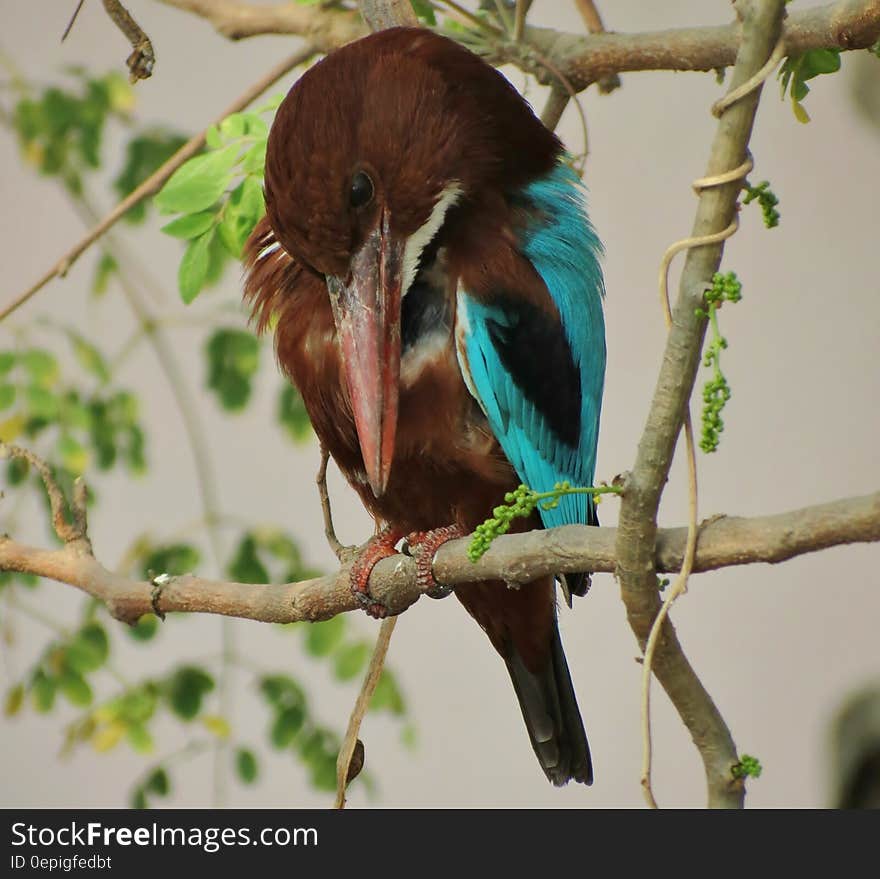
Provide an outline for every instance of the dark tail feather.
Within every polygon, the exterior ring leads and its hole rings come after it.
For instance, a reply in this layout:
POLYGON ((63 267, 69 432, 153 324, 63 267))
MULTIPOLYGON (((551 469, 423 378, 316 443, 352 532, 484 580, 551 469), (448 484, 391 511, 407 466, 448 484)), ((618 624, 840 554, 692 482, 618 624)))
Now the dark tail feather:
POLYGON ((536 674, 530 671, 512 646, 506 651, 505 659, 521 709, 533 748, 548 779, 556 786, 561 786, 572 780, 589 785, 593 780, 591 759, 588 744, 555 618, 553 624, 553 639, 548 662, 544 670, 536 674))

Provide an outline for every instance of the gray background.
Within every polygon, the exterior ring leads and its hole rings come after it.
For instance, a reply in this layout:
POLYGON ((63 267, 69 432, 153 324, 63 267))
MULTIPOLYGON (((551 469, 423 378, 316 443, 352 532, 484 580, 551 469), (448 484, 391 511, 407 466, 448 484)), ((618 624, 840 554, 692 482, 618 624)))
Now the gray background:
MULTIPOLYGON (((877 279, 878 132, 856 114, 847 91, 852 58, 844 58, 844 75, 817 80, 805 104, 815 121, 800 126, 772 80, 765 91, 751 148, 758 164, 752 181, 769 178, 781 200, 782 226, 767 232, 755 206, 744 209, 742 229, 726 249, 724 267, 739 272, 745 299, 720 315, 731 345, 722 360, 733 389, 720 453, 700 457, 700 513, 766 514, 877 489, 877 344, 880 319, 877 279)), ((548 786, 533 757, 503 665, 456 601, 420 602, 401 618, 390 653, 418 727, 418 748, 402 748, 397 723, 369 716, 363 730, 369 767, 379 782, 377 806, 641 806, 638 653, 612 576, 598 575, 588 598, 561 612, 563 636, 594 753, 596 784, 556 790, 548 786)), ((879 677, 877 546, 854 546, 800 558, 780 567, 757 566, 696 577, 673 614, 685 650, 731 726, 739 748, 762 759, 765 775, 749 785, 749 805, 810 807, 828 802, 826 736, 830 716, 850 689, 879 677)), ((715 122, 707 109, 722 91, 709 74, 625 74, 623 88, 610 97, 586 96, 591 152, 587 171, 592 217, 606 245, 608 371, 597 475, 606 480, 631 466, 666 335, 656 292, 657 265, 668 243, 689 234, 695 205, 689 182, 703 173, 715 122)), ((284 523, 299 535, 312 563, 332 568, 313 483, 318 451, 290 446, 273 424, 274 382, 268 352, 256 402, 242 418, 226 419, 199 389, 203 368, 198 334, 181 327, 171 336, 196 385, 200 418, 209 433, 224 508, 252 519, 284 523)), ((197 131, 295 45, 290 39, 269 37, 229 44, 202 21, 156 3, 134 9, 158 49, 156 75, 137 87, 139 117, 197 131)), ((151 466, 146 480, 104 479, 91 533, 99 559, 112 566, 138 533, 167 537, 199 516, 196 483, 177 412, 150 350, 143 346, 118 378, 142 392, 151 466)), ((60 760, 60 720, 75 716, 68 708, 44 718, 28 713, 0 724, 0 805, 119 806, 144 761, 123 747, 101 758, 85 749, 60 760)), ((23 170, 12 135, 1 131, 3 302, 27 286, 82 234, 82 226, 57 185, 23 170)), ((57 42, 73 4, 5 3, 2 47, 32 79, 52 81, 60 64, 83 63, 98 71, 118 68, 128 51, 97 3, 87 4, 66 44, 57 42)), ((0 348, 15 327, 42 313, 77 323, 113 351, 131 331, 131 317, 116 290, 97 305, 87 293, 96 256, 87 256, 0 329, 0 348)), ((334 685, 324 667, 302 654, 299 636, 253 623, 235 624, 238 649, 258 665, 286 669, 308 681, 315 711, 327 723, 343 729, 357 688, 334 685)), ((656 793, 662 805, 700 805, 705 798, 700 759, 659 687, 654 698, 656 793)), ((161 672, 182 657, 208 658, 219 651, 220 621, 204 617, 170 621, 160 645, 150 651, 128 645, 119 664, 130 679, 161 672)), ((608 27, 628 31, 727 22, 731 4, 690 2, 604 4, 608 27)), ((331 798, 308 789, 302 769, 287 757, 274 756, 256 789, 231 788, 229 803, 245 806, 324 806, 331 798)), ((157 279, 163 302, 174 308, 179 244, 158 232, 155 220, 146 230, 120 232, 157 279)), ((174 769, 174 805, 210 805, 211 760, 204 756, 174 769)), ((3 648, 7 681, 22 673, 49 637, 45 628, 16 616, 13 644, 3 648)), ((235 735, 253 743, 265 739, 265 715, 244 675, 235 693, 235 735)), ((330 480, 341 537, 351 543, 369 534, 369 521, 335 472, 330 480)), ((686 477, 679 455, 661 508, 661 524, 682 524, 686 516, 686 477)), ((62 620, 80 601, 70 587, 47 583, 29 602, 62 620)), ((534 21, 580 30, 573 3, 538 2, 534 21)), ((33 505, 15 535, 42 544, 46 531, 33 505)), ((234 269, 199 308, 234 296, 240 282, 234 269)), ((177 725, 161 724, 157 756, 185 741, 177 725)), ((582 148, 577 117, 570 108, 560 129, 573 151, 582 148)), ((107 153, 110 173, 118 167, 120 138, 112 138, 107 153)), ((615 524, 616 504, 602 505, 603 523, 615 524)), ((370 803, 360 787, 350 796, 353 806, 370 803)), ((540 109, 544 97, 533 85, 528 95, 540 109)), ((374 623, 358 617, 357 629, 373 633, 374 623)))

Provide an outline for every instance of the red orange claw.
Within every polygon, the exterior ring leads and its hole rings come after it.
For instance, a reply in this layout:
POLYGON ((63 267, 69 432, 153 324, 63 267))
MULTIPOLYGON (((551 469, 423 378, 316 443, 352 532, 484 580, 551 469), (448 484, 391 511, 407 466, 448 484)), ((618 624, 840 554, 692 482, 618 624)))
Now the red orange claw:
POLYGON ((387 607, 381 602, 374 599, 369 590, 369 578, 374 567, 381 559, 396 555, 395 545, 404 534, 387 526, 370 539, 350 569, 350 589, 368 615, 376 619, 384 619, 387 615, 387 607))
POLYGON ((433 598, 444 598, 452 592, 452 588, 436 581, 433 572, 433 563, 436 552, 442 545, 451 540, 466 536, 466 532, 457 525, 451 525, 424 532, 414 532, 408 535, 406 539, 409 546, 416 551, 417 584, 422 592, 433 598))

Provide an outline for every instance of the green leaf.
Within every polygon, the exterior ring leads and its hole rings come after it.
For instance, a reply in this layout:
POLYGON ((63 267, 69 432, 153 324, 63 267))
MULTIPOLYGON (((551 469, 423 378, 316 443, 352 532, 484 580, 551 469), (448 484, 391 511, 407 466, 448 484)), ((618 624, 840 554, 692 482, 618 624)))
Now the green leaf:
POLYGON ((143 642, 148 641, 153 639, 157 633, 159 628, 159 618, 154 614, 148 613, 141 616, 136 623, 127 630, 132 639, 143 642))
POLYGON ((240 149, 239 145, 232 145, 221 149, 197 156, 189 160, 174 173, 154 199, 157 208, 163 213, 194 213, 208 209, 220 199, 232 180, 240 149))
POLYGON ((107 633, 104 627, 99 623, 95 622, 91 622, 82 627, 77 635, 77 640, 83 644, 87 644, 92 652, 93 657, 97 667, 104 664, 109 656, 109 641, 107 633))
POLYGON ((267 141, 259 141, 249 148, 242 159, 241 168, 244 173, 262 176, 264 171, 267 148, 267 141))
POLYGON ((252 334, 239 330, 219 329, 209 338, 205 349, 208 362, 207 387, 216 393, 223 408, 229 411, 239 411, 246 405, 250 397, 252 385, 251 380, 259 366, 259 342, 252 334))
POLYGON ((396 716, 404 715, 405 711, 405 703, 393 673, 384 668, 377 683, 370 705, 370 710, 386 710, 396 716))
POLYGON ((109 642, 105 629, 98 623, 90 623, 82 628, 67 647, 64 652, 65 665, 75 673, 80 675, 97 670, 105 663, 109 655, 109 642))
POLYGON ((11 717, 19 713, 24 701, 25 689, 23 684, 18 684, 7 691, 6 697, 4 703, 4 716, 11 717))
POLYGON ((437 23, 436 18, 432 4, 429 0, 411 0, 411 5, 419 21, 430 27, 434 27, 437 23))
POLYGON ((262 183, 257 177, 248 174, 241 183, 240 212, 252 222, 252 229, 265 213, 265 207, 262 183))
MULTIPOLYGON (((208 259, 208 268, 206 273, 205 286, 215 285, 220 279, 230 259, 230 255, 225 247, 219 234, 214 234, 209 248, 208 259)), ((219 233, 219 224, 215 230, 219 233)))
POLYGON ((222 140, 217 124, 210 124, 205 132, 206 145, 209 149, 214 150, 219 149, 222 145, 222 140))
POLYGON ((92 291, 95 296, 102 296, 107 290, 110 278, 118 269, 118 264, 114 257, 107 252, 103 252, 100 257, 96 265, 92 282, 92 291))
POLYGON ((78 707, 85 707, 92 703, 93 696, 91 687, 82 675, 69 667, 64 669, 58 679, 58 687, 71 704, 78 707))
POLYGON ((44 387, 37 385, 31 385, 26 390, 27 407, 31 416, 52 421, 57 418, 59 410, 59 402, 57 397, 44 387))
POLYGON ((277 411, 277 418, 291 439, 296 443, 300 443, 310 438, 312 434, 312 427, 306 410, 299 392, 290 384, 285 382, 279 395, 277 411))
POLYGON ((343 639, 346 625, 344 617, 340 614, 328 620, 308 624, 305 630, 305 647, 312 656, 321 657, 329 655, 343 639))
POLYGON ((411 723, 403 726, 401 730, 400 739, 402 744, 409 749, 415 749, 418 742, 416 727, 411 723))
POLYGON ((16 356, 13 352, 7 351, 0 351, 0 376, 2 376, 9 372, 15 364, 16 360, 16 356))
POLYGON ((808 94, 811 88, 801 79, 797 79, 792 83, 791 94, 791 98, 794 104, 802 101, 808 94))
POLYGON ((6 470, 6 477, 10 486, 14 486, 22 484, 26 479, 30 471, 30 465, 26 460, 15 458, 8 462, 6 470))
POLYGON ((161 767, 157 767, 150 775, 145 782, 144 787, 147 792, 163 797, 168 795, 171 787, 169 777, 167 771, 161 767))
POLYGON ((190 241, 179 266, 178 275, 178 284, 181 297, 185 304, 189 304, 194 300, 205 284, 209 266, 209 249, 216 230, 212 226, 208 231, 190 241))
MULTIPOLYGON (((163 164, 186 143, 186 138, 182 134, 161 129, 151 129, 139 133, 127 143, 123 168, 113 182, 113 186, 120 198, 124 198, 156 171, 163 164)), ((147 202, 143 201, 129 209, 125 216, 126 222, 135 223, 143 221, 147 214, 147 202)))
POLYGON ((33 383, 45 388, 54 384, 59 375, 59 367, 56 358, 50 352, 40 349, 30 349, 19 355, 19 360, 33 383))
POLYGON ((136 787, 132 793, 130 801, 130 806, 132 809, 139 810, 148 809, 148 804, 146 794, 142 787, 136 787))
POLYGON ((810 122, 810 117, 803 105, 793 100, 793 111, 797 121, 802 124, 806 124, 810 122))
POLYGON ((48 676, 42 669, 38 669, 34 675, 30 687, 30 692, 35 709, 41 713, 45 713, 51 710, 54 704, 56 692, 56 679, 48 676))
POLYGON ((819 75, 833 73, 839 71, 841 67, 840 49, 816 48, 805 53, 801 69, 801 77, 806 80, 819 75))
POLYGON ((233 113, 223 119, 219 129, 221 138, 227 141, 242 137, 245 133, 246 129, 246 121, 243 113, 233 113))
POLYGON ((275 112, 284 100, 286 96, 284 93, 276 93, 263 104, 256 108, 254 112, 257 113, 262 113, 275 112))
POLYGON ((128 724, 126 731, 126 735, 130 745, 135 752, 142 753, 150 753, 153 749, 153 738, 149 731, 143 724, 137 723, 128 724))
POLYGON ((305 695, 298 683, 290 677, 285 675, 269 675, 260 680, 260 690, 268 701, 279 710, 285 707, 305 704, 305 695))
POLYGON ((256 781, 258 774, 258 765, 256 756, 251 750, 244 748, 238 748, 235 753, 235 763, 236 771, 242 783, 250 785, 256 781))
POLYGON ((216 738, 224 740, 228 739, 231 733, 231 727, 227 719, 219 715, 204 715, 201 719, 203 726, 216 738))
POLYGON ((242 114, 245 121, 245 135, 258 141, 264 142, 268 139, 269 128, 267 124, 258 112, 246 112, 242 114))
POLYGON ((265 208, 261 180, 256 176, 248 175, 233 190, 224 208, 220 228, 221 239, 233 257, 240 258, 245 243, 259 220, 265 212, 265 208))
POLYGON ((175 671, 169 680, 168 697, 169 703, 174 713, 183 720, 190 721, 198 715, 201 709, 204 695, 214 689, 215 684, 213 678, 200 668, 192 666, 185 666, 175 671))
POLYGON ((270 739, 274 747, 281 749, 285 748, 292 744, 297 734, 302 727, 305 720, 305 708, 301 705, 292 705, 277 714, 271 727, 270 734, 270 739))
POLYGON ((14 404, 16 397, 16 389, 14 385, 8 384, 0 384, 0 411, 1 411, 10 407, 14 404))
POLYGON ((269 573, 259 558, 257 552, 257 544, 252 534, 246 534, 240 542, 232 559, 227 566, 228 575, 235 581, 243 583, 268 583, 270 579, 269 573))
POLYGON ((213 226, 217 218, 216 211, 203 211, 196 213, 183 215, 172 221, 161 228, 162 231, 171 236, 183 239, 190 239, 200 236, 213 226))
POLYGON ((334 662, 334 673, 339 680, 344 681, 352 679, 363 671, 369 659, 371 651, 370 645, 365 642, 358 642, 346 645, 338 649, 333 658, 334 662))
POLYGON ((56 449, 61 465, 78 477, 85 472, 89 464, 89 454, 87 449, 69 434, 64 434, 59 437, 56 449))
POLYGON ((200 565, 200 554, 197 548, 190 544, 178 543, 155 547, 143 560, 141 564, 142 574, 145 578, 165 573, 173 576, 177 576, 192 572, 200 565))

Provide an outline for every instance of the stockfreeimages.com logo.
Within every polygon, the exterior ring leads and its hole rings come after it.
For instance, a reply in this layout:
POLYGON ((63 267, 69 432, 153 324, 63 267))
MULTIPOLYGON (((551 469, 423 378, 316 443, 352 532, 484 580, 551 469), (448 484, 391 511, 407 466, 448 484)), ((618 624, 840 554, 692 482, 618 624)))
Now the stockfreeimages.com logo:
POLYGON ((213 854, 226 846, 318 846, 317 828, 290 828, 206 827, 166 827, 153 823, 149 826, 127 827, 111 827, 95 821, 84 824, 74 821, 60 828, 40 827, 19 822, 12 825, 12 846, 46 847, 61 846, 108 848, 112 846, 179 847, 199 848, 213 854))

